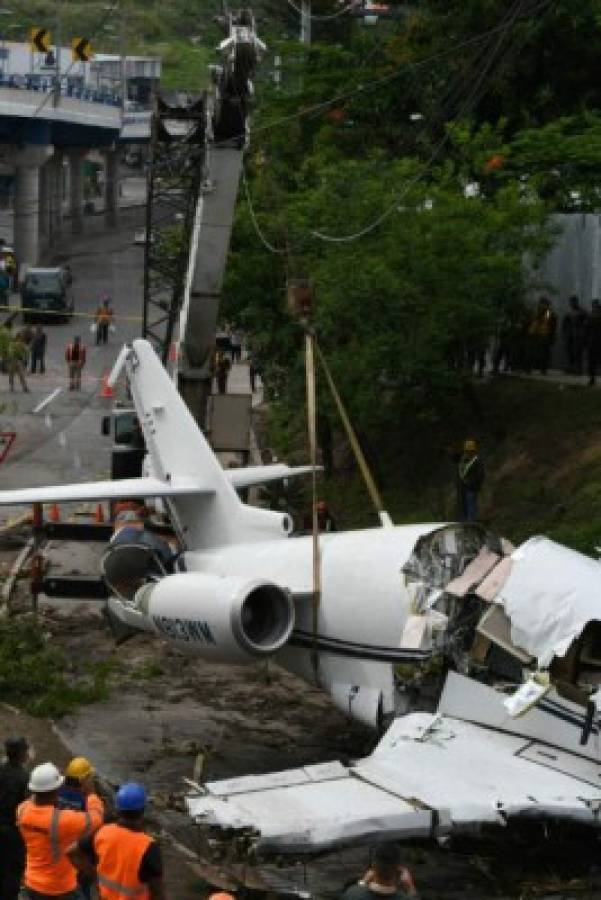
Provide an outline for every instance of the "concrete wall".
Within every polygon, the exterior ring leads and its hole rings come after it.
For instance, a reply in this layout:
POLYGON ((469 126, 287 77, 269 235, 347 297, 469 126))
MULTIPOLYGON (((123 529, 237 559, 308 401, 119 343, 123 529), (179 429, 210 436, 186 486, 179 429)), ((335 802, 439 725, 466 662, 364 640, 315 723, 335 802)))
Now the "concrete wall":
POLYGON ((563 367, 565 363, 565 350, 561 336, 561 323, 568 306, 568 297, 577 294, 584 309, 590 310, 592 298, 601 298, 601 214, 587 214, 556 215, 553 219, 560 229, 560 233, 553 248, 535 273, 535 277, 542 282, 540 290, 533 293, 533 303, 542 294, 547 293, 558 316, 558 334, 552 353, 551 366, 563 367))
POLYGON ((549 285, 549 293, 556 311, 561 314, 567 307, 567 298, 573 294, 578 295, 584 308, 590 308, 590 303, 593 298, 601 298, 601 214, 572 214, 555 216, 555 222, 562 229, 554 247, 536 273, 538 277, 549 285))

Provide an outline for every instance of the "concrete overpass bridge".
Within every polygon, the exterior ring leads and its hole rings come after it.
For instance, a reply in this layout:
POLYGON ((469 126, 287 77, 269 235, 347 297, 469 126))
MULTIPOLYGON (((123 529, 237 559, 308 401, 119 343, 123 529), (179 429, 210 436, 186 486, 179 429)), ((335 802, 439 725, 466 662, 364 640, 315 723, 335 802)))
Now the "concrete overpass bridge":
POLYGON ((104 189, 105 213, 109 224, 115 223, 117 211, 117 151, 121 140, 146 141, 150 135, 150 116, 137 115, 132 123, 122 123, 121 108, 106 103, 20 88, 0 86, 0 174, 15 177, 14 246, 19 265, 36 265, 55 234, 62 229, 64 202, 67 198, 72 231, 79 234, 83 227, 84 187, 84 159, 89 150, 98 150, 104 155, 105 171, 104 189), (128 126, 122 139, 122 124, 128 126), (127 130, 132 130, 132 136, 127 138, 127 130))

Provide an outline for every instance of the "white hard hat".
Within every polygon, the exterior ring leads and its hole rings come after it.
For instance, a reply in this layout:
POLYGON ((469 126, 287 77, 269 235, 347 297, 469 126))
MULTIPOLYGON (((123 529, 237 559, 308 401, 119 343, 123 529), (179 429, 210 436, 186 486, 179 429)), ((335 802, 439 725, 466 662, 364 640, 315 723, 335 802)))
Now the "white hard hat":
POLYGON ((37 766, 31 771, 28 789, 33 793, 44 793, 53 791, 59 788, 63 784, 64 779, 55 765, 51 761, 37 766))

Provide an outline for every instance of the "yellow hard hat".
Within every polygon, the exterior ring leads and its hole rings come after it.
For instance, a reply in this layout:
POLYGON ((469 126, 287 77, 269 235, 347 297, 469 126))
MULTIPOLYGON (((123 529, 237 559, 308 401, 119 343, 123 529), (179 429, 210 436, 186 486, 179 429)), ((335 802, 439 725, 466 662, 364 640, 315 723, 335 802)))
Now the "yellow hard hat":
POLYGON ((96 773, 88 758, 83 757, 75 757, 69 763, 65 771, 65 776, 81 780, 96 773))
POLYGON ((473 439, 466 439, 464 443, 464 453, 477 453, 477 442, 473 439))

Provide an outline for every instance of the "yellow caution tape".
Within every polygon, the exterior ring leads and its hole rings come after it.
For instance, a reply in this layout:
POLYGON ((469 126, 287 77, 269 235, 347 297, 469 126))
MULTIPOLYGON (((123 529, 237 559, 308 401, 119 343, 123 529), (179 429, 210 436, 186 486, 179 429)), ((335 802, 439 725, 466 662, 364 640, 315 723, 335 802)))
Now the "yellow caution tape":
MULTIPOLYGON (((39 308, 23 307, 17 307, 5 305, 0 305, 0 310, 11 312, 17 314, 24 312, 39 315, 62 316, 69 315, 69 317, 97 320, 97 313, 70 312, 63 310, 40 310, 39 308)), ((121 321, 140 322, 144 318, 141 316, 112 316, 109 324, 116 321, 121 321)))
POLYGON ((317 415, 314 350, 315 340, 313 334, 307 329, 305 336, 305 349, 307 405, 308 433, 310 462, 312 469, 312 533, 313 569, 312 627, 313 646, 311 656, 315 680, 319 684, 318 666, 319 662, 317 636, 318 638, 318 621, 321 596, 321 573, 319 535, 319 526, 317 512, 317 448, 316 419, 317 415))

